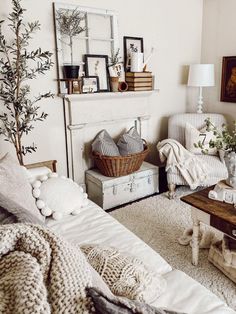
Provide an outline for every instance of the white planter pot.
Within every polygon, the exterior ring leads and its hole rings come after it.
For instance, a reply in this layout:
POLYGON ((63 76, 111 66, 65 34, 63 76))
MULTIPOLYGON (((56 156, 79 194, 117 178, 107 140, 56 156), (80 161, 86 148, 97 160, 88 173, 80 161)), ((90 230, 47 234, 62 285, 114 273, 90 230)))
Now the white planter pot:
POLYGON ((226 181, 227 184, 236 189, 236 152, 227 152, 229 153, 225 153, 224 160, 225 160, 225 164, 227 168, 228 172, 228 179, 226 181))

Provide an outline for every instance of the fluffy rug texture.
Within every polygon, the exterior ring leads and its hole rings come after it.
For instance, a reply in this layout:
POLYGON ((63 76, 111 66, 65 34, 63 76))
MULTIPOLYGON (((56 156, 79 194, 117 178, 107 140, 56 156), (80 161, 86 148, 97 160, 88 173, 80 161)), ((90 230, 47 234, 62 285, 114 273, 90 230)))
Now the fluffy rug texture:
MULTIPOLYGON (((236 311, 236 285, 220 271, 208 262, 208 249, 201 249, 199 257, 199 265, 196 267, 191 264, 191 246, 183 246, 178 243, 178 239, 183 233, 185 229, 191 227, 191 207, 180 200, 181 195, 191 193, 189 189, 182 187, 177 190, 177 198, 173 200, 169 200, 165 193, 160 195, 149 198, 115 210, 110 214, 116 219, 139 237, 162 256, 172 267, 183 271, 206 287, 210 290, 236 311)), ((214 228, 207 227, 216 233, 217 237, 221 236, 214 228)))

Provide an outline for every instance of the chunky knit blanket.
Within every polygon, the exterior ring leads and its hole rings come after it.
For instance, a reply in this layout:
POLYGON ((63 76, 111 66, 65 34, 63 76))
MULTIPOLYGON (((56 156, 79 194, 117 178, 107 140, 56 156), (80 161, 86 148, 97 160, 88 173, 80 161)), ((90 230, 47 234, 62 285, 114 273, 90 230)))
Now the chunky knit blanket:
POLYGON ((86 255, 88 261, 95 270, 97 271, 108 286, 114 295, 128 298, 132 300, 139 300, 137 301, 152 303, 166 290, 166 281, 162 276, 155 273, 146 268, 146 267, 141 261, 134 257, 121 252, 115 248, 97 245, 84 245, 80 248, 86 255))
POLYGON ((16 314, 21 313, 40 313, 44 314, 51 313, 91 313, 91 308, 92 304, 91 299, 86 297, 86 288, 91 286, 91 274, 86 259, 81 251, 60 239, 50 231, 40 226, 24 224, 15 224, 13 225, 4 225, 0 226, 0 313, 8 314, 12 313, 16 314))

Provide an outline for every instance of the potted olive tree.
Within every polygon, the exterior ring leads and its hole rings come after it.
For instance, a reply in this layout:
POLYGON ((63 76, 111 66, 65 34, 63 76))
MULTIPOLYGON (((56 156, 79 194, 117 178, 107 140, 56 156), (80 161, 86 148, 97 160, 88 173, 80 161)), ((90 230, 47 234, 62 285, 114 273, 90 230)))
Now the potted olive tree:
POLYGON ((33 130, 35 122, 45 120, 48 114, 41 112, 38 103, 43 99, 53 97, 52 92, 40 93, 35 97, 31 97, 31 92, 30 85, 26 83, 31 80, 36 79, 38 75, 43 74, 53 66, 51 59, 52 54, 48 51, 42 51, 41 48, 34 50, 29 50, 29 43, 34 33, 40 29, 39 21, 27 23, 24 19, 24 12, 27 11, 21 7, 21 0, 12 0, 12 11, 9 15, 8 20, 9 31, 13 34, 11 41, 6 40, 11 37, 6 29, 6 37, 3 33, 3 29, 4 21, 0 21, 0 106, 1 110, 0 117, 1 124, 0 129, 0 135, 4 136, 6 140, 14 145, 17 157, 20 164, 24 164, 23 156, 29 153, 35 152, 37 148, 34 143, 31 145, 24 145, 22 142, 23 137, 33 130))
POLYGON ((67 44, 70 48, 70 64, 68 65, 65 64, 63 67, 64 69, 64 75, 66 79, 78 78, 79 72, 79 65, 74 65, 73 43, 74 38, 80 34, 86 31, 86 26, 82 27, 81 24, 85 19, 86 15, 84 14, 86 13, 80 12, 77 8, 73 10, 65 9, 61 9, 56 12, 56 20, 61 36, 67 36, 69 40, 69 43, 65 43, 63 40, 63 43, 67 44))

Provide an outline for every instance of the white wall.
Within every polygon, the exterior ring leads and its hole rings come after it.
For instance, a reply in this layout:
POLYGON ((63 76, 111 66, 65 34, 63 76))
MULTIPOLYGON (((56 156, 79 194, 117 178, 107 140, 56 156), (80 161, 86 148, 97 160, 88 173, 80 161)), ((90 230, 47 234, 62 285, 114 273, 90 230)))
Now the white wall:
POLYGON ((209 88, 205 90, 206 99, 208 112, 216 112, 225 114, 231 123, 233 119, 236 119, 236 104, 232 103, 220 102, 221 77, 222 65, 222 56, 235 56, 236 54, 235 18, 236 6, 236 0, 204 0, 203 13, 203 26, 202 49, 202 63, 214 63, 216 68, 216 86, 213 88, 209 88))
MULTIPOLYGON (((202 5, 202 0, 180 0, 176 1, 158 0, 139 1, 135 0, 124 1, 96 0, 64 0, 63 2, 115 10, 118 12, 120 40, 122 44, 123 35, 143 37, 147 53, 153 46, 157 49, 149 68, 156 74, 157 85, 161 92, 151 96, 149 102, 149 111, 152 117, 150 121, 148 139, 151 143, 155 143, 166 136, 167 128, 167 117, 171 114, 185 111, 187 107, 187 96, 186 87, 183 83, 183 72, 184 65, 200 61, 201 49, 202 5)), ((25 158, 25 162, 35 162, 43 160, 57 159, 59 172, 66 173, 66 167, 62 100, 56 96, 54 100, 47 100, 41 103, 41 108, 50 114, 45 122, 37 125, 34 132, 26 138, 25 143, 35 142, 38 146, 38 152, 25 158)), ((39 45, 43 48, 55 52, 52 12, 52 1, 48 0, 23 0, 22 2, 27 11, 27 17, 31 20, 39 19, 42 26, 41 32, 37 34, 34 44, 39 45)), ((32 90, 36 93, 50 89, 53 93, 57 93, 56 82, 56 66, 51 72, 32 83, 32 90)), ((10 6, 10 0, 0 0, 0 19, 5 18, 10 6)), ((0 146, 1 154, 10 149, 9 145, 1 141, 0 146)), ((91 111, 94 115, 99 108, 99 101, 91 104, 91 111)), ((83 102, 79 105, 83 111, 83 102)), ((126 106, 124 110, 132 110, 126 106)), ((108 104, 112 106, 112 102, 108 104)))

